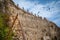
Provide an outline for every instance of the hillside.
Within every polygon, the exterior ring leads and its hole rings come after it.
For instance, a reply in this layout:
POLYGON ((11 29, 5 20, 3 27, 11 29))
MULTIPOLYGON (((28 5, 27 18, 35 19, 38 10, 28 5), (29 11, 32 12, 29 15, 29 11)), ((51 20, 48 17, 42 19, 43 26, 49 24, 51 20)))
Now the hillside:
MULTIPOLYGON (((14 33, 13 40, 60 40, 60 33, 59 35, 60 31, 60 28, 54 23, 50 21, 49 22, 46 18, 38 17, 40 16, 36 17, 38 16, 31 14, 33 13, 30 13, 27 11, 28 12, 24 11, 24 9, 19 8, 17 4, 17 7, 12 0, 0 0, 0 5, 1 3, 0 8, 0 12, 7 13, 8 16, 9 14, 9 19, 8 17, 9 21, 7 22, 10 29, 9 33, 7 34, 10 35, 12 31, 14 33)), ((7 36, 7 38, 8 38, 8 37, 7 36)))

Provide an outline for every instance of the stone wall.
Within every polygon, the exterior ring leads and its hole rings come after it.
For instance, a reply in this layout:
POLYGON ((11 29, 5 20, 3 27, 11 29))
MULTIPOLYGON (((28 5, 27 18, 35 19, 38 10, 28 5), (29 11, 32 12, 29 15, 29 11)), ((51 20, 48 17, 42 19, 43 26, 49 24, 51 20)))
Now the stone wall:
POLYGON ((12 27, 12 30, 14 32, 14 37, 13 37, 13 40, 59 40, 60 36, 58 37, 59 34, 58 34, 57 29, 59 29, 59 32, 60 32, 60 28, 57 27, 56 24, 53 23, 54 23, 47 20, 46 18, 43 19, 42 17, 37 17, 37 16, 30 14, 32 13, 27 12, 15 5, 14 2, 12 0, 7 1, 8 5, 6 5, 8 7, 7 13, 9 13, 10 17, 9 17, 9 26, 12 27), (18 15, 17 18, 16 18, 16 15, 18 15), (13 24, 13 27, 11 25, 13 24), (13 22, 15 23, 13 24, 13 22), (16 18, 16 19, 15 18, 16 18), (15 21, 14 20, 15 20, 15 21))

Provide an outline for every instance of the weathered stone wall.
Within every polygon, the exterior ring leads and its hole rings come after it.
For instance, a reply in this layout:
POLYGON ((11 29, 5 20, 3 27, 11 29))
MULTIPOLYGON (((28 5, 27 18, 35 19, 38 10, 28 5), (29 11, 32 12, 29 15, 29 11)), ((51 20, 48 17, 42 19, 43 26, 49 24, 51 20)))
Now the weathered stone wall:
POLYGON ((8 7, 8 10, 7 10, 8 11, 7 13, 9 13, 10 17, 9 17, 9 25, 11 27, 12 24, 13 24, 13 26, 12 29, 14 33, 14 37, 13 38, 14 40, 59 40, 60 37, 57 31, 59 31, 60 32, 60 28, 57 27, 56 24, 54 24, 54 23, 47 20, 45 17, 43 20, 42 17, 37 17, 37 16, 33 15, 25 11, 23 9, 21 9, 18 6, 15 5, 12 0, 7 1, 8 5, 6 5, 8 7), (16 15, 18 15, 17 18, 16 18, 16 15), (15 23, 13 24, 13 22, 15 23), (14 22, 15 19, 15 22, 14 22), (59 30, 56 30, 59 29, 59 30), (16 19, 15 18, 16 18, 16 19), (59 36, 59 37, 58 36, 59 36))

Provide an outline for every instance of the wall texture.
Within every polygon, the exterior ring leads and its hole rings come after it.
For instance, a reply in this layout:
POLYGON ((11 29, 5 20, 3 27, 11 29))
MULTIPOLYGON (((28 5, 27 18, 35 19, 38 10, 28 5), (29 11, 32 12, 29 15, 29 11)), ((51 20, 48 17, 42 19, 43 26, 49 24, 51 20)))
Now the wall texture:
POLYGON ((13 1, 11 0, 2 0, 0 1, 1 5, 0 10, 1 11, 5 13, 7 13, 11 16, 9 16, 9 20, 8 24, 12 29, 12 30, 14 33, 13 40, 60 40, 60 33, 59 35, 60 31, 60 27, 59 29, 58 26, 54 23, 50 21, 49 22, 46 18, 38 17, 28 12, 24 11, 24 9, 22 9, 15 5, 13 1), (2 8, 2 9, 1 10, 1 8, 2 8))

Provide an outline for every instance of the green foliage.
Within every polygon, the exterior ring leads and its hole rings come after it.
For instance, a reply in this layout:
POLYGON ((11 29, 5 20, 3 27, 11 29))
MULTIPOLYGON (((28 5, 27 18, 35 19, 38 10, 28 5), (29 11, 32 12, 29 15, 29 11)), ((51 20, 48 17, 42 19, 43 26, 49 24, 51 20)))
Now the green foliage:
MULTIPOLYGON (((8 19, 8 18, 7 14, 1 13, 0 11, 0 40, 6 40, 6 37, 9 31, 9 26, 7 25, 8 19)), ((11 35, 10 34, 8 40, 12 40, 12 32, 11 35)))

